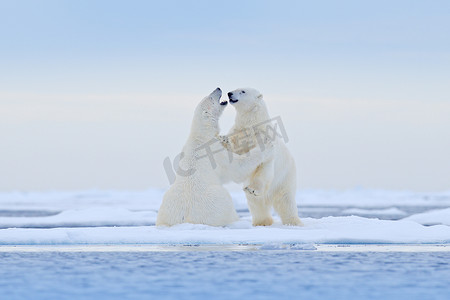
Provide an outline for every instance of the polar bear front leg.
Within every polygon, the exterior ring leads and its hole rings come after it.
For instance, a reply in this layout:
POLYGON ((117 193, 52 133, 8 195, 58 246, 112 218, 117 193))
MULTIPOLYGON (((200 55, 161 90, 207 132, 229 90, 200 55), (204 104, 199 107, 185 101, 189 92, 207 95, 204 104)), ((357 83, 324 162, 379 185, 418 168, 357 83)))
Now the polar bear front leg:
POLYGON ((228 136, 224 135, 217 135, 216 137, 220 143, 221 143, 223 147, 229 151, 232 151, 232 145, 228 136))
POLYGON ((252 222, 253 226, 269 226, 273 224, 273 220, 271 216, 271 205, 265 202, 263 196, 256 196, 246 191, 246 196, 250 212, 252 216, 252 222))
POLYGON ((267 193, 270 183, 273 182, 274 172, 274 161, 273 159, 260 164, 254 172, 250 181, 248 185, 244 187, 244 191, 245 191, 256 196, 261 196, 267 193))
MULTIPOLYGON (((242 155, 234 154, 231 163, 228 157, 224 151, 217 153, 216 156, 218 163, 229 175, 232 180, 239 183, 248 180, 248 178, 254 178, 254 175, 259 166, 272 157, 274 149, 273 144, 267 144, 266 149, 262 150, 258 147, 252 149, 249 153, 242 155)), ((264 189, 258 189, 259 191, 264 189)))

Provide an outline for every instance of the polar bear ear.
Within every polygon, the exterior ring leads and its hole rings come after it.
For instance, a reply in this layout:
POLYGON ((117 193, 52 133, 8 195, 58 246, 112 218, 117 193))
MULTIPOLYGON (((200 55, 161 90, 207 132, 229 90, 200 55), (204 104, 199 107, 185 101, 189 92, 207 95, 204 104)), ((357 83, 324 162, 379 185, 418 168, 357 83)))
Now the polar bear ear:
POLYGON ((261 95, 260 93, 257 97, 257 99, 262 99, 263 97, 262 93, 261 95))

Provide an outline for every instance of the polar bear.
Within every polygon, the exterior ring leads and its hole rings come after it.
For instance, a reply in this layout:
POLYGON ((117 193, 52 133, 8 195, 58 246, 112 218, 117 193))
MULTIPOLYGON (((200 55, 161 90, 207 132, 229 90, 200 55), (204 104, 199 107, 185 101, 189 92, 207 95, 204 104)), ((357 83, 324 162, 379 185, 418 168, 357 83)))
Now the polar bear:
MULTIPOLYGON (((272 205, 285 225, 303 225, 299 218, 295 199, 296 187, 296 169, 294 160, 283 141, 273 132, 273 156, 259 165, 243 184, 254 226, 269 226, 273 224, 271 213, 272 205)), ((229 101, 237 111, 234 125, 227 136, 220 136, 222 144, 229 150, 239 154, 247 152, 254 147, 258 148, 264 127, 270 119, 262 94, 253 88, 241 88, 228 93, 229 101)))
POLYGON ((214 226, 224 226, 238 220, 230 194, 221 184, 231 180, 243 182, 264 159, 273 155, 273 144, 267 142, 268 148, 263 151, 259 149, 253 149, 250 155, 235 155, 225 149, 217 138, 219 133, 219 126, 218 121, 228 101, 219 102, 223 91, 218 88, 208 96, 204 98, 196 108, 189 137, 180 155, 180 160, 175 181, 165 194, 157 216, 156 225, 170 226, 181 223, 204 224, 214 226))

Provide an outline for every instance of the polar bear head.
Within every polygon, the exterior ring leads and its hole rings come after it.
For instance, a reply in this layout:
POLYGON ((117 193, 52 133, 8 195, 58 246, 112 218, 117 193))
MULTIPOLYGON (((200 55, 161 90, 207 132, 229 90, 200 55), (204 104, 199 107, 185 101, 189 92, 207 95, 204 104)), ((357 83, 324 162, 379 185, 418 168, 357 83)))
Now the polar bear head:
POLYGON ((229 102, 233 105, 238 112, 249 112, 253 110, 257 107, 263 104, 263 96, 260 92, 255 89, 251 88, 241 88, 235 90, 228 93, 229 102))
POLYGON ((198 136, 209 137, 213 136, 218 133, 219 129, 219 118, 222 114, 228 102, 226 101, 220 101, 221 95, 222 97, 222 92, 220 88, 216 88, 213 92, 204 98, 198 105, 195 111, 192 125, 191 132, 198 136))

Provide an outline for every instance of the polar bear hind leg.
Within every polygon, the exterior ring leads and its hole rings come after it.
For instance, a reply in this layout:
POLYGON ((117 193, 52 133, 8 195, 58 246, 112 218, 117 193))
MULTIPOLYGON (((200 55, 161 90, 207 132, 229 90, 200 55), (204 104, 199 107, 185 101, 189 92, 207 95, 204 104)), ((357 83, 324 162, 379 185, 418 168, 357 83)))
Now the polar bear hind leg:
POLYGON ((197 199, 196 203, 190 208, 190 215, 187 222, 197 224, 206 224, 212 226, 225 226, 239 220, 239 218, 234 207, 231 196, 225 188, 219 185, 212 185, 205 190, 201 199, 197 199))
POLYGON ((164 199, 158 212, 156 223, 156 226, 171 226, 185 222, 185 217, 186 207, 185 205, 186 201, 182 198, 181 194, 176 186, 172 186, 169 190, 164 196, 164 199))
POLYGON ((298 216, 298 210, 296 205, 295 196, 295 191, 291 191, 281 190, 276 193, 273 197, 273 205, 275 210, 280 217, 284 225, 299 226, 303 226, 303 224, 298 216))

